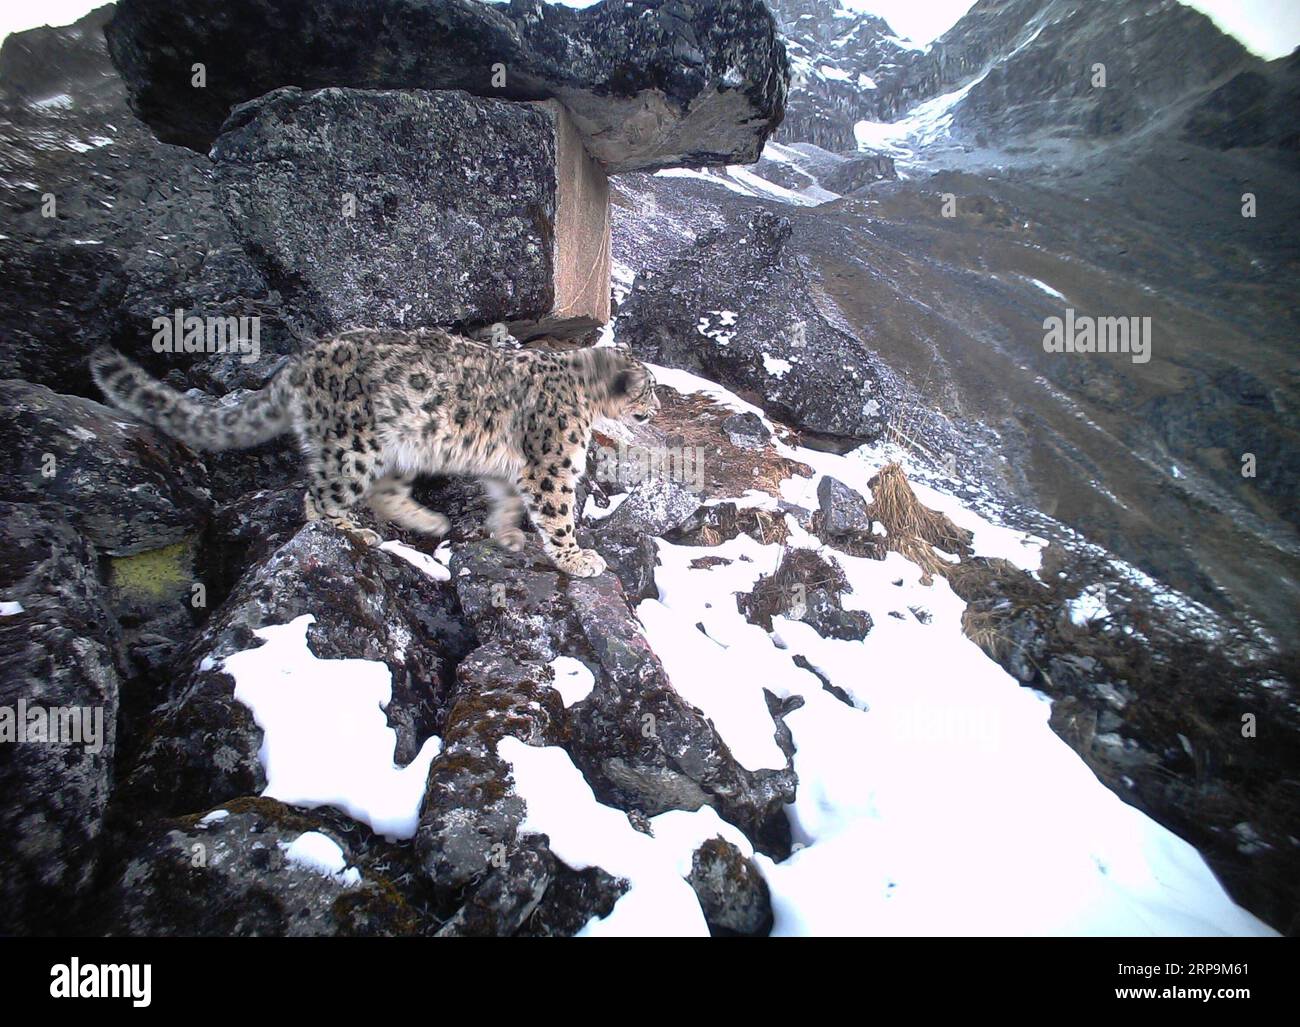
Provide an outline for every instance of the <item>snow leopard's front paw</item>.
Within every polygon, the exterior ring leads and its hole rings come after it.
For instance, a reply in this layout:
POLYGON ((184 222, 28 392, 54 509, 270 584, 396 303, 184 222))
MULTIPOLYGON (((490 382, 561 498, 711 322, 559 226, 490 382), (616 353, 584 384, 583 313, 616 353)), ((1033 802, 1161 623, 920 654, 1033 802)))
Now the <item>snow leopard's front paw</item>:
POLYGON ((404 525, 415 531, 437 538, 442 538, 450 532, 451 523, 448 517, 441 513, 421 509, 411 512, 409 521, 404 525))
POLYGON ((574 577, 593 577, 598 576, 606 571, 606 562, 602 556, 593 549, 583 549, 566 555, 557 555, 555 561, 557 568, 574 577))
POLYGON ((371 547, 379 545, 383 540, 382 536, 373 530, 353 525, 339 525, 344 531, 360 544, 371 547))
POLYGON ((526 546, 526 536, 520 528, 511 527, 497 530, 491 533, 493 540, 502 547, 511 552, 521 552, 526 546))

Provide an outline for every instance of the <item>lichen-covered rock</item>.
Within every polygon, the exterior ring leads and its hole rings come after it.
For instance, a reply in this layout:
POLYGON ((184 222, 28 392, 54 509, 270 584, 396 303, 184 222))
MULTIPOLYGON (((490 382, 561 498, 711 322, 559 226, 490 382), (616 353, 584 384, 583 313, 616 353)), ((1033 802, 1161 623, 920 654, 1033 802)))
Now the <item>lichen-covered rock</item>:
POLYGON ((525 324, 555 332, 586 330, 609 319, 609 231, 606 176, 586 154, 564 110, 554 102, 530 104, 475 97, 462 92, 386 91, 331 88, 306 92, 290 86, 249 101, 234 109, 211 149, 225 212, 248 251, 288 301, 311 309, 324 327, 525 324))
POLYGON ((262 627, 287 623, 306 613, 315 616, 306 636, 312 653, 320 659, 363 659, 384 662, 392 677, 392 698, 385 712, 397 736, 396 762, 403 765, 415 757, 425 740, 439 729, 451 683, 451 669, 474 642, 460 618, 454 591, 392 554, 358 544, 335 528, 313 521, 241 580, 227 601, 215 612, 188 650, 173 691, 155 714, 143 753, 128 782, 133 800, 158 813, 177 814, 260 792, 267 782, 259 754, 263 736, 249 709, 233 697, 234 682, 222 668, 223 658, 260 644, 253 632, 262 627))
POLYGON ((248 568, 263 561, 294 536, 303 525, 304 509, 304 490, 295 486, 275 489, 262 489, 244 494, 215 510, 206 533, 200 559, 202 580, 206 588, 209 608, 215 609, 227 597, 237 581, 248 568))
POLYGON ((759 870, 735 845, 719 837, 707 841, 694 853, 688 881, 695 891, 712 935, 765 936, 771 928, 773 920, 769 890, 759 870))
POLYGON ((537 540, 530 535, 525 549, 519 553, 512 553, 486 541, 463 546, 454 554, 450 565, 452 581, 457 590, 464 615, 480 640, 508 641, 534 659, 548 661, 561 654, 574 630, 562 583, 566 576, 554 568, 543 554, 537 540))
POLYGON ((137 936, 391 936, 418 933, 419 916, 385 877, 352 851, 347 838, 315 814, 297 810, 270 799, 240 798, 207 812, 157 824, 136 841, 108 898, 107 926, 109 933, 137 936))
POLYGON ((0 449, 0 493, 16 501, 57 503, 95 546, 110 556, 129 556, 185 541, 207 520, 210 504, 201 463, 178 444, 132 418, 93 401, 54 393, 48 388, 19 381, 0 381, 0 432, 8 443, 0 449))
POLYGON ((666 535, 684 523, 699 509, 701 502, 699 495, 670 478, 658 476, 640 481, 613 513, 600 524, 599 532, 633 532, 649 535, 666 535))
POLYGON ((721 423, 721 428, 733 446, 746 449, 761 449, 769 442, 770 433, 759 416, 750 411, 731 414, 721 423))
POLYGON ((870 536, 872 530, 872 519, 865 499, 853 489, 829 475, 824 475, 818 485, 817 494, 822 528, 830 538, 870 536))
POLYGON ((651 535, 628 529, 610 529, 602 526, 600 530, 590 531, 579 530, 579 541, 596 549, 606 561, 608 571, 617 577, 630 601, 635 602, 658 595, 654 574, 658 562, 657 547, 651 535))
POLYGON ((69 929, 92 887, 100 858, 105 814, 113 777, 120 678, 117 652, 121 638, 107 593, 97 578, 95 549, 66 521, 57 505, 0 503, 0 664, 0 823, 0 934, 43 934, 69 929))
POLYGON ((786 245, 793 230, 788 219, 761 209, 740 222, 701 233, 694 244, 660 272, 640 274, 618 313, 618 335, 640 358, 697 373, 742 394, 779 419, 812 433, 844 441, 876 439, 884 429, 896 390, 891 372, 849 327, 801 261, 786 245))
POLYGON ((825 588, 812 588, 807 593, 802 619, 815 629, 821 637, 845 640, 863 640, 874 626, 870 614, 864 611, 847 611, 842 608, 841 601, 835 593, 825 588))
POLYGON ((308 5, 282 0, 196 0, 181 6, 161 0, 121 0, 106 33, 113 59, 128 84, 133 109, 164 140, 206 152, 231 107, 282 86, 448 90, 519 100, 558 98, 572 112, 588 150, 612 172, 683 165, 752 163, 783 115, 789 75, 788 60, 771 14, 760 0, 610 0, 579 10, 527 0, 497 6, 465 0, 322 0, 308 5), (203 88, 193 87, 194 64, 204 65, 203 88))
POLYGON ((571 707, 568 751, 602 802, 653 816, 670 809, 697 809, 707 804, 746 833, 758 849, 784 857, 791 843, 783 804, 793 801, 796 779, 792 769, 750 771, 738 764, 710 721, 678 695, 640 629, 615 578, 607 574, 594 579, 571 579, 567 593, 577 622, 596 663, 595 687, 587 698, 571 707))
POLYGON ((573 934, 593 916, 606 916, 626 886, 602 871, 580 873, 565 866, 550 851, 545 836, 518 833, 527 811, 525 802, 514 790, 510 766, 497 754, 497 742, 508 735, 532 745, 559 745, 564 740, 566 712, 559 694, 552 686, 554 670, 517 645, 493 640, 461 661, 443 735, 443 748, 431 767, 415 847, 435 894, 460 906, 438 933, 443 936, 502 936, 518 934, 573 934))
POLYGON ((429 876, 439 889, 460 889, 492 869, 502 867, 509 851, 517 847, 516 831, 525 814, 525 803, 509 788, 510 768, 496 753, 496 742, 508 735, 536 745, 558 744, 565 714, 557 692, 548 685, 554 674, 546 663, 531 659, 499 641, 479 647, 461 663, 443 733, 443 748, 431 767, 416 845, 429 876))
MULTIPOLYGON (((499 641, 515 663, 545 664, 562 654, 580 659, 594 674, 591 694, 564 710, 564 746, 602 803, 652 816, 670 809, 695 810, 707 804, 746 833, 762 851, 785 854, 791 842, 783 804, 793 801, 795 780, 792 769, 749 771, 738 764, 707 718, 677 694, 640 628, 617 579, 610 572, 592 579, 575 579, 546 568, 535 545, 516 555, 487 542, 464 545, 452 560, 452 575, 466 616, 480 639, 499 641)), ((517 725, 530 738, 532 721, 525 719, 517 725)))

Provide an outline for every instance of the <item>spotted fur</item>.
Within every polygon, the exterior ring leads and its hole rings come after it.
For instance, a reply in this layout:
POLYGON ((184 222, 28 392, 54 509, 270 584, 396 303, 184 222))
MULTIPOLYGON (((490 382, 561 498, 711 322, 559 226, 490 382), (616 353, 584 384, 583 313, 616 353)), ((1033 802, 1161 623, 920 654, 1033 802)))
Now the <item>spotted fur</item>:
POLYGON ((576 485, 585 467, 592 424, 601 417, 647 421, 659 407, 651 372, 622 351, 605 348, 564 351, 495 349, 440 331, 356 330, 319 342, 290 361, 266 388, 234 404, 219 405, 179 394, 112 350, 99 350, 90 358, 94 378, 111 401, 199 450, 247 448, 291 430, 297 434, 307 463, 306 517, 326 519, 373 542, 378 538, 353 524, 349 511, 364 500, 381 518, 420 532, 442 536, 449 528, 448 519, 411 499, 411 485, 418 474, 460 474, 481 478, 493 505, 488 527, 497 543, 516 551, 525 545, 519 515, 526 511, 554 565, 576 577, 602 574, 606 562, 594 551, 579 547, 574 531, 576 485))

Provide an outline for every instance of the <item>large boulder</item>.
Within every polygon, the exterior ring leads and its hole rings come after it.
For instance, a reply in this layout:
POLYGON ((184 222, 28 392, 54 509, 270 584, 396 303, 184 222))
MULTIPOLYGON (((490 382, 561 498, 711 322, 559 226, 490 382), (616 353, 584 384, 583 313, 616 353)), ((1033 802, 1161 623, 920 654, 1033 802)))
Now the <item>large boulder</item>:
POLYGON ((525 104, 473 97, 463 92, 383 91, 330 88, 311 92, 286 87, 237 107, 211 149, 226 214, 249 252, 291 304, 312 309, 325 328, 510 323, 514 331, 582 332, 609 319, 609 259, 608 180, 587 154, 569 118, 555 101, 525 104))
POLYGON ((106 32, 111 54, 128 85, 133 108, 163 140, 206 152, 232 107, 282 86, 390 89, 462 89, 475 94, 517 100, 558 99, 571 111, 588 150, 612 172, 684 165, 752 163, 783 115, 790 69, 773 17, 760 0, 609 0, 580 10, 528 0, 493 6, 468 0, 322 0, 309 4, 278 0, 195 0, 180 6, 165 0, 122 0, 106 32), (196 65, 203 65, 204 85, 195 87, 196 65))
POLYGON ((797 255, 787 245, 794 228, 785 217, 760 209, 741 222, 701 233, 695 244, 659 273, 642 273, 619 310, 617 338, 644 359, 697 373, 737 391, 785 422, 815 434, 849 441, 874 440, 884 430, 897 388, 888 369, 848 325, 797 255))
POLYGON ((112 557, 126 557, 183 543, 200 532, 211 511, 203 465, 183 447, 140 422, 91 400, 58 394, 45 387, 14 380, 0 382, 0 434, 9 441, 0 454, 0 489, 7 498, 25 502, 51 502, 63 507, 72 521, 99 550, 112 557))
POLYGON ((5 796, 0 815, 0 934, 57 933, 75 920, 80 902, 91 894, 101 854, 105 815, 112 785, 120 679, 117 653, 120 633, 105 590, 98 580, 96 552, 54 504, 0 504, 0 661, 0 790, 5 796))
POLYGON ((107 930, 131 936, 287 936, 291 937, 408 935, 420 931, 420 916, 384 873, 391 867, 358 847, 356 841, 317 814, 294 809, 272 800, 244 797, 210 811, 153 825, 135 840, 108 895, 107 930))
POLYGON ((5 225, 0 244, 0 375, 47 385, 58 392, 98 397, 84 358, 97 346, 110 344, 144 361, 150 370, 182 388, 191 385, 215 392, 262 385, 276 366, 275 355, 292 352, 298 344, 265 280, 235 236, 213 193, 211 162, 203 155, 162 143, 127 108, 125 87, 108 57, 102 28, 115 9, 109 3, 68 27, 35 29, 6 37, 0 56, 0 216, 5 225), (179 309, 189 316, 258 317, 259 361, 228 353, 156 354, 151 347, 154 319, 179 309))

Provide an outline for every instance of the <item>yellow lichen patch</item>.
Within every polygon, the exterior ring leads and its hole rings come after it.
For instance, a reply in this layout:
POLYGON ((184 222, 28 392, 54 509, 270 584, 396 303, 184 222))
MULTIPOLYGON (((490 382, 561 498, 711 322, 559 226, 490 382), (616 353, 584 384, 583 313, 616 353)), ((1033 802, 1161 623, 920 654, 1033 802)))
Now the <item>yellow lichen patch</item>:
POLYGON ((188 590, 194 580, 192 542, 185 541, 130 556, 111 558, 110 563, 110 580, 112 587, 128 598, 150 600, 156 600, 188 590))

